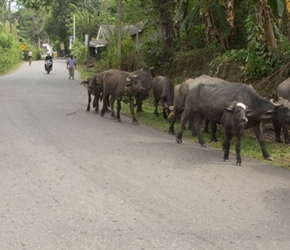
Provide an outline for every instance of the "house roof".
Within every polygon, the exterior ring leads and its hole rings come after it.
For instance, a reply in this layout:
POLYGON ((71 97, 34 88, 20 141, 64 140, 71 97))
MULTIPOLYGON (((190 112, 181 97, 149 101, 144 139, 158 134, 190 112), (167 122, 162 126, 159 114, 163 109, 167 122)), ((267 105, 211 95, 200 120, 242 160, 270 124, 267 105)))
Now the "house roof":
MULTIPOLYGON (((111 35, 115 32, 116 26, 114 25, 109 25, 101 24, 99 28, 96 40, 91 40, 90 42, 90 46, 93 47, 102 47, 107 45, 107 41, 109 40, 111 35)), ((142 21, 134 25, 124 25, 122 28, 123 34, 125 37, 137 35, 135 34, 142 32, 143 28, 144 28, 145 22, 142 21)))

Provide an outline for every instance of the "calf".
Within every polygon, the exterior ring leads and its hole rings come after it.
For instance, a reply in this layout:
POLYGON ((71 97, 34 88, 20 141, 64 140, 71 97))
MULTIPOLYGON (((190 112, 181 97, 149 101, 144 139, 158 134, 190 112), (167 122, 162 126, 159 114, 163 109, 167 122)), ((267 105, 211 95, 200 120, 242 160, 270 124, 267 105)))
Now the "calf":
POLYGON ((100 97, 102 90, 102 80, 99 76, 95 74, 89 77, 88 77, 86 81, 82 81, 81 84, 87 84, 88 102, 87 108, 86 111, 89 112, 92 98, 91 100, 91 95, 94 95, 93 106, 95 108, 95 112, 98 113, 99 111, 99 103, 100 97))
POLYGON ((155 116, 159 117, 158 109, 158 105, 159 101, 161 101, 161 105, 163 112, 163 118, 167 120, 167 116, 169 113, 169 107, 173 105, 174 88, 174 84, 173 83, 169 78, 162 76, 158 76, 153 79, 153 86, 154 104, 155 108, 154 112, 155 116))
POLYGON ((229 158, 229 153, 231 141, 234 136, 236 136, 237 137, 236 142, 236 164, 240 166, 242 165, 242 162, 240 153, 241 143, 241 139, 245 124, 246 124, 248 120, 246 116, 246 112, 247 112, 248 116, 250 112, 249 110, 246 111, 246 105, 240 102, 234 101, 230 103, 229 104, 224 111, 221 120, 221 124, 224 128, 224 143, 223 141, 224 155, 223 160, 228 162, 229 158))

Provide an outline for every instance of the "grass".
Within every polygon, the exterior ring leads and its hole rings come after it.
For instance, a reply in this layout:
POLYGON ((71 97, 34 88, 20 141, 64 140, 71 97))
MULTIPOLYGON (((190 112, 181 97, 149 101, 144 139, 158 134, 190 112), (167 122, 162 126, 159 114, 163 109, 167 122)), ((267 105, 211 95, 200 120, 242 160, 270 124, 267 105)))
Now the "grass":
MULTIPOLYGON (((275 143, 274 138, 273 131, 266 131, 264 135, 266 143, 266 147, 268 151, 274 160, 273 162, 266 161, 263 157, 261 152, 260 147, 252 130, 245 130, 242 139, 241 151, 241 155, 247 157, 288 169, 290 169, 290 145, 275 143)), ((143 102, 143 108, 144 112, 136 115, 138 121, 161 131, 167 133, 169 125, 168 121, 164 120, 161 113, 160 108, 159 111, 160 114, 158 118, 154 114, 153 99, 154 98, 150 97, 143 102)), ((222 150, 222 134, 218 129, 217 134, 218 142, 209 143, 209 134, 203 133, 203 136, 210 147, 217 148, 222 150)), ((90 68, 88 69, 84 66, 79 66, 78 69, 80 72, 83 80, 95 73, 96 73, 95 68, 90 68)), ((196 142, 198 142, 197 138, 192 137, 190 130, 184 130, 183 138, 196 142)), ((122 103, 121 112, 127 116, 131 116, 129 106, 128 104, 122 103)), ((231 152, 235 152, 235 140, 233 140, 231 144, 231 152)), ((175 132, 177 132, 179 128, 179 121, 175 125, 175 132)))
POLYGON ((21 64, 26 63, 26 61, 22 61, 17 63, 11 68, 7 69, 2 72, 0 72, 0 76, 1 76, 12 73, 13 72, 18 69, 21 64))

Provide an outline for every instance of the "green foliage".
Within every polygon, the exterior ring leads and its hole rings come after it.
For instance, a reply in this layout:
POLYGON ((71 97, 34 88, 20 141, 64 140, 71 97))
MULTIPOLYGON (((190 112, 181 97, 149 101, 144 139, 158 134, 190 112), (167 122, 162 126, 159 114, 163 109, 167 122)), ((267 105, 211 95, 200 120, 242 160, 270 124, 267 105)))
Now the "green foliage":
POLYGON ((247 37, 247 47, 239 50, 233 50, 227 51, 216 58, 210 64, 211 71, 212 75, 219 66, 237 62, 242 66, 243 70, 241 74, 242 81, 246 81, 250 79, 260 79, 264 77, 268 76, 272 74, 281 67, 285 64, 289 62, 290 57, 289 52, 290 48, 290 44, 288 40, 280 33, 274 22, 274 27, 275 35, 279 41, 279 46, 277 49, 273 48, 269 48, 266 41, 261 34, 265 33, 264 32, 264 28, 257 18, 259 18, 258 13, 253 13, 248 16, 245 22, 245 25, 247 37))
POLYGON ((73 46, 71 52, 78 61, 79 64, 85 64, 87 56, 87 50, 85 45, 77 39, 76 39, 73 44, 73 46))
POLYGON ((20 49, 20 44, 13 35, 2 32, 0 32, 0 55, 1 53, 0 62, 0 73, 2 73, 14 67, 17 63, 21 61, 21 57, 22 53, 20 49))
POLYGON ((169 66, 169 62, 165 59, 166 57, 166 52, 164 48, 164 42, 159 36, 157 39, 153 40, 149 38, 144 39, 143 43, 140 50, 142 55, 143 61, 145 61, 147 65, 150 65, 150 67, 159 68, 165 68, 169 66))
MULTIPOLYGON (((134 71, 138 66, 139 61, 140 57, 138 51, 137 51, 135 43, 133 42, 131 37, 127 37, 127 38, 122 39, 121 46, 122 55, 121 56, 121 66, 122 70, 130 71, 134 71)), ((117 40, 116 36, 112 35, 106 49, 103 54, 103 58, 99 61, 98 62, 98 67, 105 70, 105 69, 114 68, 118 68, 118 53, 117 40)))

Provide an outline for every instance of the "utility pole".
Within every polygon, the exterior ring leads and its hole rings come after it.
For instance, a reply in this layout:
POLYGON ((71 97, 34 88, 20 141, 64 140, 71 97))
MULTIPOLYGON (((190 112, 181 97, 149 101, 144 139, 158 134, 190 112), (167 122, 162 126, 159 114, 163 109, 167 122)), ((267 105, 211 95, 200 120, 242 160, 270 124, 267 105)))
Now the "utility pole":
POLYGON ((75 14, 73 14, 73 43, 75 41, 76 35, 76 27, 75 18, 75 14))
POLYGON ((118 0, 118 67, 121 71, 121 0, 118 0))
POLYGON ((9 13, 8 11, 9 15, 9 21, 10 33, 12 33, 12 19, 11 15, 12 17, 11 12, 11 4, 13 1, 14 0, 10 0, 8 3, 8 5, 9 11, 8 9, 9 13))
POLYGON ((91 12, 92 4, 91 0, 89 0, 88 9, 89 18, 88 21, 88 33, 87 48, 87 67, 89 67, 90 55, 90 45, 91 29, 91 12))

